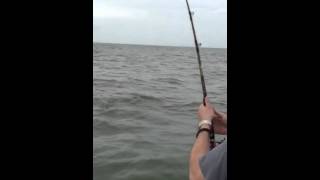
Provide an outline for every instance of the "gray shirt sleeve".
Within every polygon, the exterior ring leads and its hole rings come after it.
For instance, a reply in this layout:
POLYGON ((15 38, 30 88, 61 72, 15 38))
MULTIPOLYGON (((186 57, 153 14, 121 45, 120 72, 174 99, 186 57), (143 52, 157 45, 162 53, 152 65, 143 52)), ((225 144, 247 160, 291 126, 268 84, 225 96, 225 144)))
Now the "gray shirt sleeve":
POLYGON ((202 173, 206 180, 227 180, 227 140, 224 141, 224 142, 217 146, 206 154, 206 155, 201 158, 199 162, 202 173))

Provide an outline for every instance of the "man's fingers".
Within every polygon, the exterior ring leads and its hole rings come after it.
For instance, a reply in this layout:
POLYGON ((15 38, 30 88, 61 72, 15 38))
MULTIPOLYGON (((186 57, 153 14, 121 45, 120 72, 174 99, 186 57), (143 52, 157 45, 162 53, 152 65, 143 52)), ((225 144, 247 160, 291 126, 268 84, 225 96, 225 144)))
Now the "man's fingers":
POLYGON ((210 104, 209 99, 208 97, 205 97, 205 102, 206 104, 210 104))
POLYGON ((209 102, 209 98, 207 96, 205 99, 206 105, 206 107, 214 109, 212 110, 215 111, 215 109, 213 105, 209 102))
POLYGON ((220 117, 222 117, 222 115, 219 111, 215 111, 216 115, 220 117))

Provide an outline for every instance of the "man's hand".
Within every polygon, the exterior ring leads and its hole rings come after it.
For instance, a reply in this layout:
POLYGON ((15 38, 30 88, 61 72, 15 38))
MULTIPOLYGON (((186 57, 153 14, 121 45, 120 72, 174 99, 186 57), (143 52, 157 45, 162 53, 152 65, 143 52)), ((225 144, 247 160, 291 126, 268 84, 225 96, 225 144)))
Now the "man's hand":
POLYGON ((210 103, 208 99, 208 97, 206 97, 205 100, 206 105, 205 107, 202 103, 199 107, 198 112, 199 121, 204 120, 211 120, 217 116, 215 112, 215 109, 214 108, 210 103))
POLYGON ((205 98, 206 105, 205 107, 202 103, 199 107, 198 113, 199 119, 199 121, 204 120, 212 120, 214 128, 215 133, 218 134, 226 135, 227 133, 227 115, 224 113, 216 111, 213 105, 210 104, 208 97, 205 98))
POLYGON ((227 134, 227 114, 221 112, 215 111, 215 116, 212 120, 214 128, 215 133, 225 135, 227 134))

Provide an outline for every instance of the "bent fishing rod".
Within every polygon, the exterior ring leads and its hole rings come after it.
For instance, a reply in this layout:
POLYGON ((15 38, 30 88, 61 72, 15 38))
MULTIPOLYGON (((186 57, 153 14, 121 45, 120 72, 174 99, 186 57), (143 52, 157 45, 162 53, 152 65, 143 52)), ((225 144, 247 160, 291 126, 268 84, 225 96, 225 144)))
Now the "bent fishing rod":
MULTIPOLYGON (((186 2, 190 19, 193 33, 194 40, 196 52, 197 54, 197 58, 199 67, 201 82, 202 86, 203 98, 203 105, 206 106, 205 99, 207 95, 207 93, 204 78, 202 67, 202 65, 200 55, 199 45, 197 39, 195 30, 192 15, 193 17, 193 14, 190 9, 190 7, 188 1, 189 0, 186 0, 186 2)), ((210 135, 210 139, 211 149, 215 147, 215 136, 214 132, 213 123, 211 127, 212 133, 210 135)))
POLYGON ((195 30, 192 16, 193 14, 190 9, 189 5, 188 0, 186 0, 186 2, 189 14, 190 19, 193 32, 194 40, 197 56, 199 66, 201 82, 202 86, 203 96, 203 104, 206 105, 205 100, 205 99, 207 95, 207 94, 204 78, 202 67, 202 65, 200 55, 199 45, 197 39, 195 30))

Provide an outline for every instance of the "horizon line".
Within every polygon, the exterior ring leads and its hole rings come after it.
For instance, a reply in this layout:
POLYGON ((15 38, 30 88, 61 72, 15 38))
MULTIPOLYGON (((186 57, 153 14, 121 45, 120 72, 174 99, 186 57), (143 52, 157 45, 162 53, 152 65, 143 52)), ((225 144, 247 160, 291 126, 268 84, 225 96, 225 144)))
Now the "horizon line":
MULTIPOLYGON (((93 41, 93 43, 107 44, 124 45, 131 45, 144 46, 148 46, 163 47, 175 47, 190 48, 195 48, 195 46, 183 46, 167 45, 163 45, 147 44, 142 44, 126 43, 115 43, 103 42, 93 41)), ((220 49, 226 49, 228 48, 219 47, 221 48, 217 47, 201 46, 199 47, 202 48, 200 47, 205 48, 220 49)))

